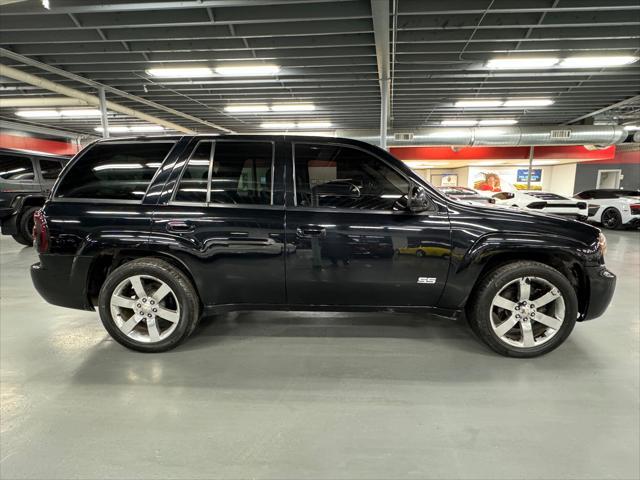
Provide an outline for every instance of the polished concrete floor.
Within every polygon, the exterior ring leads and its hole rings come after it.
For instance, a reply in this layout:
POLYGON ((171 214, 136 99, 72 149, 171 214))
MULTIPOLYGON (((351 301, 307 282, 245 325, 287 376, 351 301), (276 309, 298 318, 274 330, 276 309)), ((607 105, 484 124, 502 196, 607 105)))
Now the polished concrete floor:
POLYGON ((239 313, 208 320, 182 348, 161 355, 143 355, 123 349, 106 335, 96 314, 49 306, 35 293, 28 276, 28 266, 35 261, 35 253, 4 236, 0 241, 0 278, 1 402, 0 477, 5 478, 195 478, 352 479, 358 478, 639 479, 640 281, 640 234, 636 232, 609 232, 608 265, 620 278, 612 306, 603 318, 577 326, 567 343, 548 356, 533 360, 506 359, 495 355, 471 338, 464 325, 440 319, 388 314, 354 314, 239 313))

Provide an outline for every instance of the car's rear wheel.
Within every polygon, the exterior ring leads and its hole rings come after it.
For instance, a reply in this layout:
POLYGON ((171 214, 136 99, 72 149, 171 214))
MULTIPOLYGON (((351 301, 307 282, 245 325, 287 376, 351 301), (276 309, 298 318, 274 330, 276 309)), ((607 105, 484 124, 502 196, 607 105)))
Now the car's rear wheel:
POLYGON ((622 218, 620 213, 615 207, 610 207, 605 210, 602 214, 601 218, 601 222, 606 228, 613 229, 619 229, 622 223, 622 218))
POLYGON ((577 297, 574 288, 565 276, 553 268, 538 262, 520 261, 504 265, 491 271, 480 280, 481 284, 472 297, 467 309, 467 315, 471 326, 480 339, 495 351, 506 356, 527 358, 541 355, 549 352, 563 343, 574 327, 578 313, 577 297))
POLYGON ((174 348, 188 337, 196 327, 199 317, 199 302, 195 289, 185 274, 166 261, 155 258, 145 258, 131 261, 115 269, 108 277, 100 290, 99 301, 99 312, 103 324, 114 340, 131 349, 143 352, 160 352, 174 348))
POLYGON ((33 246, 33 232, 34 220, 33 215, 40 207, 29 207, 22 211, 22 212, 17 220, 17 233, 12 235, 15 241, 26 246, 33 246))

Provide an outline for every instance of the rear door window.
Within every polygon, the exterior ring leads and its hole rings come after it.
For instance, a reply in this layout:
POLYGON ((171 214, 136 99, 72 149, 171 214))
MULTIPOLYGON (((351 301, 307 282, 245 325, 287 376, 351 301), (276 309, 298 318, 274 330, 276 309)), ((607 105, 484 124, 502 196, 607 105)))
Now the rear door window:
POLYGON ((127 200, 141 200, 152 179, 176 142, 162 142, 108 143, 99 143, 92 147, 84 154, 75 163, 62 179, 56 191, 56 198, 85 198, 127 200))
POLYGON ((273 142, 223 141, 201 141, 195 148, 186 165, 174 196, 174 201, 185 202, 242 205, 272 205, 273 142))
POLYGON ((31 183, 34 183, 34 171, 31 158, 17 155, 0 154, 0 179, 5 181, 31 183))
POLYGON ((56 160, 40 159, 39 162, 41 174, 44 180, 56 180, 62 169, 62 163, 56 160))

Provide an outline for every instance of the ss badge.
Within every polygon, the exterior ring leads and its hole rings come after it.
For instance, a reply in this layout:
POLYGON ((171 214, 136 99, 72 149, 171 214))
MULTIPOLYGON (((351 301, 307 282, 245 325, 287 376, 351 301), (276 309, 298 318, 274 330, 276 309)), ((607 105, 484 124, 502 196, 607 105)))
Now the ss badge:
POLYGON ((418 277, 417 283, 420 284, 435 284, 436 282, 436 278, 434 277, 418 277))

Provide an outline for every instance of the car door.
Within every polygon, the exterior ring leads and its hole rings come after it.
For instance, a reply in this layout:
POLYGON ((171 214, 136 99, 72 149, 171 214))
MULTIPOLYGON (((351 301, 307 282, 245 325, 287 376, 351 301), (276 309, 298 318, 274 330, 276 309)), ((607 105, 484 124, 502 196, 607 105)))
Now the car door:
POLYGON ((25 194, 31 194, 40 192, 39 186, 36 180, 35 168, 31 156, 1 152, 0 155, 0 217, 7 216, 13 212, 13 205, 15 197, 25 194))
POLYGON ((184 159, 173 163, 178 170, 172 195, 166 202, 160 202, 155 208, 150 242, 153 247, 165 251, 187 265, 205 305, 276 305, 285 303, 284 260, 284 212, 281 175, 276 175, 275 153, 280 146, 272 140, 220 139, 196 138, 186 150, 184 159))
POLYGON ((443 204, 434 201, 432 211, 415 214, 397 208, 409 189, 409 180, 404 173, 390 165, 388 161, 362 148, 348 144, 295 141, 292 144, 288 184, 293 192, 287 195, 286 228, 286 279, 288 303, 292 305, 317 306, 431 306, 437 303, 445 283, 451 255, 451 246, 448 214, 443 204))

